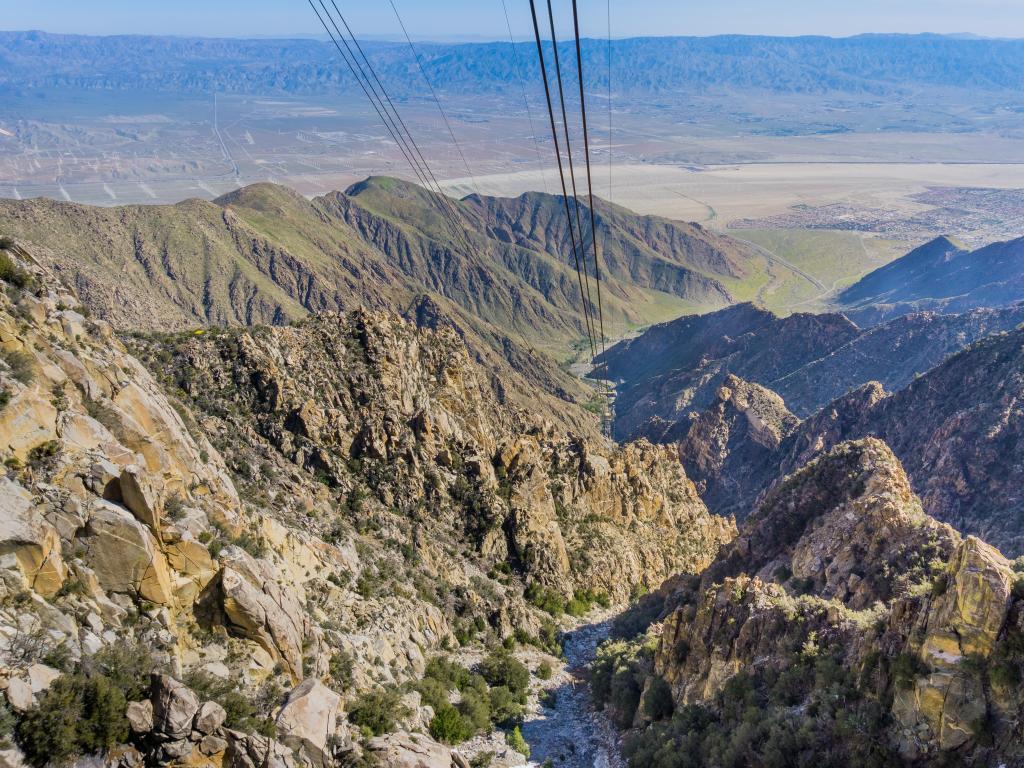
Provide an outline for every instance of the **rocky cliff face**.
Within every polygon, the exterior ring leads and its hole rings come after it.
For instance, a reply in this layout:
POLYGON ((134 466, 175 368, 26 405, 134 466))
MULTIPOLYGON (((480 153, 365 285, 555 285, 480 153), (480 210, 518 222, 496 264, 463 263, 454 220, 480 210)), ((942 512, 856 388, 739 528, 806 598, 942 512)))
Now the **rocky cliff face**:
POLYGON ((956 314, 917 312, 862 330, 841 314, 793 315, 783 319, 747 303, 697 317, 686 317, 651 328, 638 338, 616 345, 599 359, 607 363, 610 377, 620 382, 616 407, 616 433, 622 440, 643 435, 656 442, 676 442, 689 428, 689 419, 711 405, 725 376, 733 375, 768 388, 782 397, 788 409, 805 419, 850 390, 876 379, 892 391, 908 386, 915 379, 978 340, 994 333, 1011 331, 1024 322, 1024 304, 992 309, 978 309, 956 314))
MULTIPOLYGON (((996 333, 948 359, 901 390, 889 395, 878 381, 868 383, 840 397, 796 426, 786 420, 777 400, 767 421, 787 425, 777 445, 769 451, 764 440, 747 438, 747 421, 737 414, 744 399, 732 397, 733 390, 749 390, 756 385, 741 383, 723 387, 713 405, 689 424, 679 447, 686 467, 712 511, 735 514, 740 519, 755 508, 758 497, 776 481, 841 442, 871 436, 884 440, 901 460, 928 515, 992 542, 1014 557, 1022 552, 1019 438, 1024 332, 1019 329, 1004 333, 996 333)), ((760 403, 774 401, 762 394, 760 403)))
POLYGON ((16 251, 0 303, 0 450, 6 469, 0 484, 0 679, 16 725, 13 740, 33 763, 107 749, 113 764, 262 765, 322 764, 375 752, 409 764, 464 765, 427 735, 364 740, 365 732, 424 729, 432 716, 414 693, 388 704, 396 685, 420 678, 430 657, 464 645, 554 641, 553 606, 602 595, 618 601, 678 570, 697 572, 734 532, 728 522, 709 514, 670 451, 640 442, 620 448, 571 434, 507 403, 452 329, 425 331, 393 315, 368 311, 318 317, 299 326, 132 338, 130 352, 105 322, 88 318, 75 295, 22 251, 16 251))
POLYGON ((697 479, 699 493, 708 505, 722 515, 734 515, 742 520, 749 512, 748 502, 762 490, 764 478, 774 472, 777 462, 776 454, 782 441, 798 426, 799 420, 786 407, 781 397, 770 390, 729 374, 716 393, 714 402, 701 414, 687 422, 685 431, 679 436, 678 451, 688 476, 697 479))
POLYGON ((840 445, 779 483, 703 576, 670 582, 662 592, 668 606, 644 687, 645 716, 628 749, 634 766, 667 766, 662 749, 668 739, 685 739, 693 765, 714 765, 742 753, 744 765, 773 765, 784 749, 787 761, 850 759, 877 765, 971 765, 1012 764, 1022 756, 1017 727, 1022 702, 1017 683, 1024 667, 1019 616, 1022 607, 1013 566, 998 551, 971 536, 963 541, 955 531, 925 515, 893 453, 881 442, 869 439, 840 445), (666 683, 675 704, 675 713, 653 694, 666 683))

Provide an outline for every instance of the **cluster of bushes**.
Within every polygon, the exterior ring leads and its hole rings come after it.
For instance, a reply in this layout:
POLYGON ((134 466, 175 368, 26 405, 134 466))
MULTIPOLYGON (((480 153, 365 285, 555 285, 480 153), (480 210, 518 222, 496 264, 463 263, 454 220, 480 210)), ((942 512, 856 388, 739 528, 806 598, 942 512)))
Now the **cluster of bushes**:
MULTIPOLYGON (((599 648, 591 669, 591 694, 597 708, 606 710, 614 723, 621 728, 627 728, 632 725, 639 707, 646 680, 652 674, 654 649, 653 643, 613 640, 605 643, 599 648)), ((657 711, 646 713, 653 719, 660 719, 671 714, 671 696, 669 691, 667 704, 661 699, 657 711)))
POLYGON ((32 383, 34 379, 34 372, 32 362, 32 357, 27 352, 17 351, 6 351, 0 350, 0 361, 8 368, 9 375, 26 386, 32 383))
POLYGON ((588 613, 595 604, 605 608, 610 607, 610 600, 606 592, 591 589, 577 590, 568 602, 561 594, 554 590, 533 582, 524 590, 524 598, 531 604, 557 618, 566 613, 575 617, 580 617, 588 613))
POLYGON ((13 731, 16 739, 31 764, 38 766, 70 762, 79 755, 102 752, 128 739, 129 725, 125 714, 128 702, 147 698, 151 673, 154 668, 153 660, 144 647, 132 645, 118 645, 106 648, 86 659, 71 672, 55 680, 40 698, 36 707, 23 714, 13 725, 9 712, 5 714, 6 728, 13 731))
POLYGON ((886 733, 889 715, 882 704, 859 695, 854 674, 830 656, 800 658, 786 670, 762 669, 733 676, 709 707, 687 705, 627 740, 625 752, 632 768, 726 768, 854 765, 876 768, 904 765, 896 752, 888 744, 886 733))
POLYGON ((351 706, 349 712, 349 720, 359 727, 364 736, 377 736, 395 731, 397 720, 409 714, 401 702, 401 693, 393 687, 386 687, 361 694, 351 706))
POLYGON ((473 673, 460 665, 442 658, 435 658, 428 665, 423 679, 415 685, 423 701, 434 709, 435 714, 429 726, 431 734, 437 740, 451 744, 460 743, 495 726, 516 727, 523 717, 529 686, 529 671, 505 649, 492 652, 481 664, 479 672, 473 673), (450 700, 454 691, 458 691, 458 704, 452 704, 450 700))

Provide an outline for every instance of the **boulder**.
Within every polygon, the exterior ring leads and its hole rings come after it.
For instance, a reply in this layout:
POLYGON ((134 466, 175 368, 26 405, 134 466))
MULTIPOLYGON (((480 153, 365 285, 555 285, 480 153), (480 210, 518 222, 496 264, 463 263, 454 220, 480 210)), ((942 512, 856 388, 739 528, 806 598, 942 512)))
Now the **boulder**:
POLYGON ((1012 587, 1015 576, 1009 562, 994 548, 972 536, 963 541, 952 558, 947 570, 947 589, 935 602, 929 613, 927 630, 921 653, 923 660, 933 667, 946 668, 959 664, 962 656, 972 654, 986 657, 990 655, 1006 619, 1012 597, 1012 587))
POLYGON ((184 739, 191 733, 194 719, 199 709, 199 701, 195 693, 182 683, 167 675, 153 675, 152 687, 153 729, 169 741, 184 739))
POLYGON ((318 680, 310 678, 304 681, 292 691, 277 718, 277 728, 283 742, 297 749, 316 765, 326 765, 329 761, 328 747, 336 729, 336 719, 341 701, 341 697, 318 680))
MULTIPOLYGON (((238 570, 225 565, 218 578, 210 587, 219 589, 221 608, 228 630, 256 642, 275 660, 285 661, 294 682, 299 682, 303 678, 302 663, 304 632, 303 612, 300 605, 278 591, 273 596, 256 586, 238 570)), ((276 589, 276 585, 267 580, 268 589, 276 589)))
POLYGON ((0 768, 23 768, 26 764, 24 760, 24 755, 17 746, 11 745, 4 749, 0 749, 0 768))
POLYGON ((151 700, 148 699, 141 701, 130 702, 127 707, 126 714, 131 730, 136 733, 143 734, 148 733, 153 730, 154 724, 154 707, 151 700))
POLYGON ((206 756, 213 756, 224 752, 227 748, 228 744, 227 740, 214 735, 205 735, 199 744, 199 751, 206 756))
POLYGON ((20 712, 26 712, 34 706, 34 698, 31 686, 28 682, 20 678, 10 678, 5 692, 8 703, 13 710, 20 712))
POLYGON ((43 664, 36 663, 29 666, 27 670, 29 684, 34 694, 38 694, 46 691, 55 680, 60 677, 62 673, 58 670, 43 664))
POLYGON ((46 598, 53 597, 60 588, 67 576, 67 568, 61 556, 59 532, 35 511, 32 497, 26 489, 6 478, 0 478, 0 567, 8 565, 20 572, 25 588, 31 588, 46 598))
POLYGON ((156 536, 160 536, 162 512, 162 503, 158 491, 142 469, 136 465, 129 465, 122 470, 119 480, 120 491, 123 503, 139 521, 146 525, 156 536))
POLYGON ((374 738, 367 743, 367 750, 388 768, 452 768, 457 765, 449 748, 424 735, 412 735, 403 731, 374 738))
POLYGON ((226 712, 222 706, 212 701, 208 701, 201 706, 195 717, 194 728, 201 733, 206 734, 212 734, 223 725, 226 719, 226 712))
POLYGON ((84 534, 80 539, 86 548, 86 562, 95 573, 99 582, 106 590, 127 594, 137 594, 149 601, 163 605, 171 604, 173 600, 171 577, 166 561, 151 532, 126 510, 110 502, 100 500, 94 502, 84 534))

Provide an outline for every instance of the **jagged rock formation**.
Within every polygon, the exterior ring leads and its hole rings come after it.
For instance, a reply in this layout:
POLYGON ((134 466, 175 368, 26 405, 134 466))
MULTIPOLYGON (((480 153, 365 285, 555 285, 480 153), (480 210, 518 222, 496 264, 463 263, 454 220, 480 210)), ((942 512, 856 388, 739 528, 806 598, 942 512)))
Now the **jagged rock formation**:
MULTIPOLYGON (((571 598, 582 588, 620 600, 678 570, 698 571, 734 532, 730 522, 710 516, 670 451, 641 442, 620 448, 563 430, 505 402, 493 379, 475 363, 455 329, 422 330, 394 315, 366 310, 318 317, 297 326, 134 337, 130 353, 105 321, 87 318, 76 296, 20 249, 8 271, 18 277, 0 296, 0 453, 6 468, 0 483, 0 679, 16 719, 16 742, 34 762, 110 747, 111 762, 205 766, 322 765, 375 750, 415 764, 417 749, 461 767, 460 758, 425 734, 370 743, 354 724, 352 710, 367 692, 419 678, 429 657, 463 643, 538 642, 556 632, 547 613, 531 604, 571 598)), ((398 711, 389 729, 426 727, 418 705, 398 711)))
MULTIPOLYGON (((595 585, 622 600, 635 585, 654 586, 684 561, 699 565, 728 534, 728 525, 707 515, 692 484, 674 463, 671 451, 642 442, 611 451, 599 443, 562 433, 552 425, 501 404, 452 331, 423 332, 391 315, 359 311, 348 315, 317 317, 295 328, 182 336, 179 342, 145 348, 144 355, 168 359, 167 383, 191 396, 223 448, 240 463, 256 464, 272 451, 313 474, 336 493, 353 493, 352 464, 374 479, 369 488, 391 512, 449 525, 448 539, 458 530, 476 537, 483 554, 516 561, 528 574, 565 595, 595 585)), ((423 531, 419 537, 436 543, 442 536, 423 531)), ((282 514, 304 514, 283 508, 282 514)))
POLYGON ((699 493, 706 503, 719 514, 745 517, 749 510, 746 504, 761 490, 764 478, 775 469, 776 454, 781 442, 799 425, 799 419, 789 412, 780 396, 765 388, 729 374, 717 391, 715 401, 702 413, 690 421, 678 444, 680 458, 689 477, 697 479, 699 493))
MULTIPOLYGON (((669 683, 679 719, 642 728, 629 748, 635 766, 660 766, 666 739, 686 737, 694 765, 719 764, 722 747, 744 750, 746 765, 768 765, 782 743, 792 761, 847 757, 887 765, 1012 764, 1021 757, 1021 743, 1016 731, 1022 700, 1015 682, 1024 668, 1017 575, 999 552, 972 536, 964 540, 952 529, 926 516, 894 454, 879 440, 843 443, 777 484, 703 576, 672 580, 662 590, 665 618, 651 668, 654 679, 669 683), (758 721, 741 726, 743 697, 758 701, 758 721)), ((649 677, 645 691, 656 687, 649 677)))

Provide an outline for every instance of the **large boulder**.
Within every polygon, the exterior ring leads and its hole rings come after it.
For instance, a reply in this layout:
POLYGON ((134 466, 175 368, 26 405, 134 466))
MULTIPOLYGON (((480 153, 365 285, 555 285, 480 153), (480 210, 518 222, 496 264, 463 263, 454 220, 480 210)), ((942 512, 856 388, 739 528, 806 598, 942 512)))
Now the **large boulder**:
POLYGON ((280 739, 284 743, 297 749, 314 764, 320 766, 328 764, 330 759, 329 747, 336 731, 336 721, 341 701, 341 697, 318 680, 310 678, 304 681, 291 692, 276 721, 280 739))
POLYGON ((419 734, 415 735, 400 731, 395 733, 373 738, 367 743, 367 749, 381 764, 390 768, 455 768, 458 764, 450 749, 428 737, 419 734))
POLYGON ((169 568, 153 534, 126 510, 110 502, 100 500, 95 502, 81 540, 86 549, 86 562, 95 573, 100 584, 109 591, 128 594, 136 594, 154 603, 165 605, 173 603, 173 591, 169 568))
POLYGON ((162 512, 162 501, 158 490, 152 481, 141 468, 135 465, 130 465, 122 470, 119 481, 121 497, 124 504, 140 522, 144 524, 158 537, 160 536, 162 512))
POLYGON ((47 598, 52 597, 59 590, 67 576, 67 568, 61 556, 60 540, 57 530, 34 511, 32 496, 21 486, 6 478, 0 478, 0 569, 17 571, 24 587, 30 588, 47 598))
POLYGON ((257 643, 275 661, 282 661, 286 666, 294 682, 298 683, 303 677, 303 648, 308 635, 305 611, 296 598, 277 583, 278 575, 270 564, 247 557, 239 551, 221 556, 226 561, 218 575, 208 586, 198 601, 213 610, 212 620, 222 623, 228 631, 257 643))
POLYGON ((154 675, 152 680, 153 730, 166 740, 171 741, 183 739, 191 734, 195 717, 200 707, 199 699, 194 692, 181 682, 167 675, 154 675))

